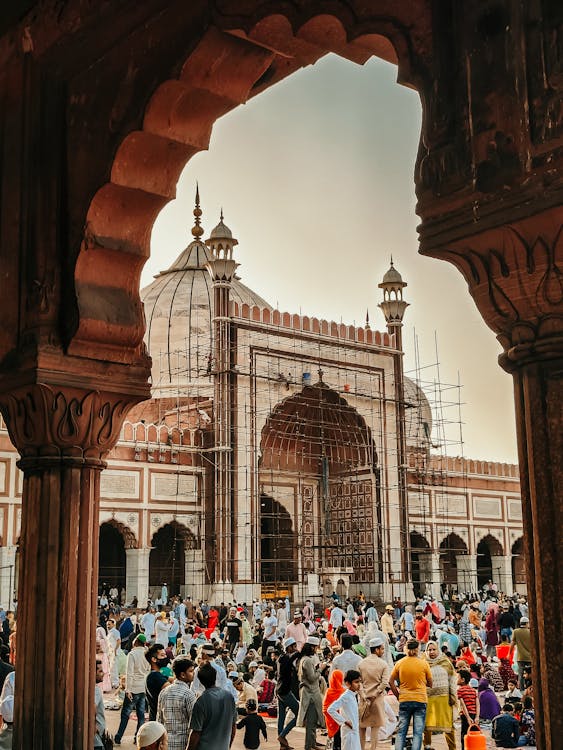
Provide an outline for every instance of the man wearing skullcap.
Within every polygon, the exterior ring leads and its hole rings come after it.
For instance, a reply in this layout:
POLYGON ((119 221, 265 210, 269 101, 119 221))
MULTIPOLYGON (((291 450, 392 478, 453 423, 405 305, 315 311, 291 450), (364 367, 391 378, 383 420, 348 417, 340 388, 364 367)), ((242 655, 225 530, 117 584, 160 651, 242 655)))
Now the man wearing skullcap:
POLYGON ((166 728, 160 722, 154 721, 149 721, 142 726, 138 732, 137 737, 137 748, 147 750, 164 750, 167 746, 167 735, 166 728))
POLYGON ((385 651, 385 645, 382 637, 374 637, 369 642, 370 654, 360 662, 357 668, 362 678, 364 693, 368 706, 360 716, 360 740, 363 749, 365 745, 367 727, 371 727, 371 750, 376 750, 379 728, 385 724, 385 713, 384 700, 390 672, 387 662, 383 658, 385 651))

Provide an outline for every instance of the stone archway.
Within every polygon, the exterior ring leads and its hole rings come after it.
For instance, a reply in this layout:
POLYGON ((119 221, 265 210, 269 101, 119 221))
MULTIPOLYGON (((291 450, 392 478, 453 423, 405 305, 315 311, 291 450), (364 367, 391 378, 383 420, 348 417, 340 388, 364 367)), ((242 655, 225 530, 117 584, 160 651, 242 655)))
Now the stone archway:
POLYGON ((297 583, 296 542, 291 516, 280 503, 268 495, 262 494, 260 498, 261 536, 261 560, 260 565, 262 589, 263 593, 268 589, 272 589, 271 593, 276 596, 289 595, 292 586, 297 583))
MULTIPOLYGON (((426 592, 426 583, 427 585, 426 575, 428 572, 421 559, 430 552, 430 545, 424 536, 416 531, 411 531, 409 536, 410 541, 411 578, 413 586, 413 590, 416 597, 423 596, 426 592)), ((432 580, 427 583, 432 583, 432 580)))
POLYGON ((117 588, 121 597, 123 590, 127 588, 127 558, 128 550, 137 548, 137 540, 132 530, 113 517, 103 521, 99 528, 99 535, 98 594, 104 593, 108 594, 110 589, 117 588))
POLYGON ((524 589, 526 586, 526 568, 524 556, 524 549, 523 538, 519 537, 513 544, 511 549, 512 557, 512 581, 515 591, 524 589))
POLYGON ((460 555, 467 555, 468 549, 464 541, 456 533, 452 532, 441 541, 439 546, 440 554, 440 565, 442 584, 450 591, 457 590, 459 578, 457 557, 460 555))
POLYGON ((157 529, 152 538, 149 562, 149 585, 151 593, 155 594, 159 592, 163 584, 167 584, 169 596, 181 594, 181 587, 186 586, 186 551, 196 549, 196 539, 190 530, 178 522, 174 520, 157 529))
POLYGON ((270 413, 262 430, 260 445, 259 476, 261 486, 272 487, 271 494, 292 488, 293 498, 302 493, 301 482, 306 480, 312 501, 303 498, 303 506, 294 510, 294 529, 297 522, 301 569, 297 578, 307 573, 345 574, 367 592, 376 595, 375 584, 379 579, 378 562, 381 558, 377 495, 377 456, 369 427, 361 414, 338 393, 321 379, 276 404, 270 413), (345 506, 354 508, 354 518, 345 519, 345 506), (318 542, 313 542, 314 530, 320 529, 318 542))
POLYGON ((486 585, 489 580, 497 581, 500 580, 501 573, 500 569, 496 570, 493 561, 493 557, 499 557, 503 555, 503 549, 498 539, 490 534, 487 534, 484 538, 479 541, 476 549, 477 559, 476 563, 477 575, 477 581, 479 589, 486 585))
POLYGON ((93 717, 66 707, 92 705, 93 628, 88 617, 77 621, 64 611, 51 649, 35 638, 33 614, 39 601, 68 601, 86 612, 91 605, 91 571, 96 569, 97 477, 104 456, 115 441, 128 406, 147 396, 148 361, 142 348, 142 315, 135 286, 147 250, 152 218, 172 191, 180 162, 208 136, 208 122, 329 49, 361 59, 366 47, 386 59, 399 59, 399 77, 420 90, 424 112, 424 130, 415 172, 422 251, 453 263, 463 272, 480 312, 503 346, 502 364, 514 377, 521 466, 525 557, 533 601, 530 608, 535 666, 543 678, 537 682, 539 744, 554 749, 563 731, 561 669, 548 653, 562 629, 561 547, 561 390, 560 252, 563 221, 559 41, 561 21, 554 3, 430 3, 333 0, 327 17, 325 3, 248 2, 142 4, 125 14, 119 4, 93 5, 74 0, 61 4, 49 1, 7 13, 1 24, 2 100, 15 105, 2 108, 3 195, 2 216, 3 279, 11 293, 3 296, 0 339, 2 410, 25 471, 22 534, 22 575, 28 589, 20 598, 22 665, 16 688, 15 746, 42 749, 50 744, 84 746, 93 733, 93 717), (154 109, 162 129, 142 129, 147 101, 161 81, 171 82, 159 92, 171 105, 154 109), (226 31, 203 58, 182 66, 213 23, 226 31), (51 665, 50 654, 66 648, 68 653, 66 683, 51 665), (46 697, 31 701, 37 669, 43 674, 46 697), (85 222, 92 195, 110 178, 109 189, 97 194, 85 222), (49 699, 63 683, 65 691, 58 702, 49 699), (537 615, 552 605, 552 618, 537 615))

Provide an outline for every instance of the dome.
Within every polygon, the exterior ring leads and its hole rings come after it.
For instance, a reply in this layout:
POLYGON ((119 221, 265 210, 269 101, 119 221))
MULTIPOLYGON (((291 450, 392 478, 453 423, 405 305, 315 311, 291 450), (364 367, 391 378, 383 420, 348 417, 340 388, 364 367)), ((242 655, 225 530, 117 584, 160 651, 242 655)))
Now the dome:
POLYGON ((393 284, 406 285, 402 278, 400 274, 395 268, 392 261, 389 270, 385 274, 383 278, 382 284, 393 284))
MULTIPOLYGON (((197 239, 190 243, 169 268, 161 272, 150 285, 141 290, 141 298, 144 304, 146 324, 145 342, 153 360, 152 373, 153 397, 173 395, 183 388, 182 395, 193 395, 186 391, 187 386, 193 387, 198 385, 198 395, 212 395, 213 383, 209 375, 212 362, 212 316, 213 284, 205 265, 212 257, 212 251, 197 239)), ((236 276, 231 283, 231 299, 240 304, 255 305, 272 309, 266 301, 247 287, 236 276)))
POLYGON ((411 447, 428 449, 431 443, 432 423, 432 411, 428 400, 424 392, 420 386, 412 380, 406 377, 404 379, 404 390, 406 407, 405 410, 405 429, 407 446, 411 447))
POLYGON ((219 222, 213 229, 210 234, 209 239, 233 239, 232 230, 224 224, 222 214, 219 222))

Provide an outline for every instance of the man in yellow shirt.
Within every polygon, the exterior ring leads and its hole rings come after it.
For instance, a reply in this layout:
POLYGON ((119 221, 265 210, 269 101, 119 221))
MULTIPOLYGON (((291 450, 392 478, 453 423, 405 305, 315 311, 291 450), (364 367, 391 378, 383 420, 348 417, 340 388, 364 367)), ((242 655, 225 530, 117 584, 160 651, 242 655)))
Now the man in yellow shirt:
POLYGON ((427 709, 427 687, 432 687, 432 677, 430 668, 427 661, 419 658, 419 641, 412 640, 407 642, 407 655, 396 663, 390 676, 390 686, 392 691, 399 700, 399 719, 395 750, 404 750, 407 732, 412 717, 413 723, 413 731, 412 750, 421 750, 427 709))

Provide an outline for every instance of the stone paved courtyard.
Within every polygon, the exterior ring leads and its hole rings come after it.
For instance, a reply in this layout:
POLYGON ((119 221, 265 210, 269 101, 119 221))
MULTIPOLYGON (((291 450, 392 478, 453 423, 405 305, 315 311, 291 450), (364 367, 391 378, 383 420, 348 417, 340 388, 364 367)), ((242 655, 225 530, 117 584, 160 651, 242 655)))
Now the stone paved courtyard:
MULTIPOLYGON (((279 744, 277 740, 277 724, 275 719, 265 719, 268 730, 268 741, 261 745, 262 750, 279 750, 279 744)), ((288 739, 295 750, 304 750, 304 729, 295 728, 291 733, 288 739)), ((118 728, 120 711, 106 710, 106 720, 108 729, 113 735, 118 728)), ((133 714, 129 722, 128 728, 122 740, 122 746, 132 748, 136 720, 133 714)), ((437 735, 433 738, 432 747, 436 750, 446 750, 447 746, 443 735, 437 735)), ((233 750, 243 750, 243 731, 237 731, 237 735, 233 744, 233 750)), ((378 749, 389 750, 393 749, 392 741, 378 742, 378 749)), ((494 750, 496 746, 487 733, 487 750, 494 750)), ((318 732, 318 741, 324 745, 327 737, 322 737, 318 732)), ((458 726, 457 731, 457 748, 461 748, 458 726)))

